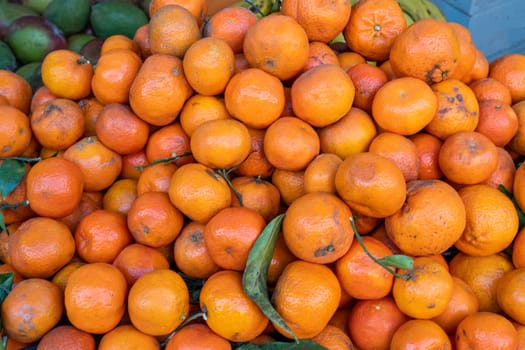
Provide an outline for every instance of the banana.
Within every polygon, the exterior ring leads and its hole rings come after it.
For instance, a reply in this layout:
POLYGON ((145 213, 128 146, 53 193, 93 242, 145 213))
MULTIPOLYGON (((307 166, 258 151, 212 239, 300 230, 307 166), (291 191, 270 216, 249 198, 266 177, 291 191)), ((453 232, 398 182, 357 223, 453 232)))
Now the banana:
POLYGON ((408 13, 404 12, 403 11, 403 15, 404 15, 407 26, 411 26, 410 25, 415 22, 414 20, 408 13))
POLYGON ((273 12, 280 10, 280 0, 243 0, 234 4, 234 6, 243 7, 248 9, 254 13, 259 19, 273 12))
POLYGON ((415 21, 425 18, 429 17, 427 10, 424 3, 420 0, 397 0, 402 10, 415 21))
MULTIPOLYGON (((422 19, 428 18, 432 18, 441 20, 446 21, 445 17, 439 8, 433 3, 429 0, 398 0, 403 12, 415 21, 422 19)), ((409 23, 409 21, 406 22, 409 23)))
POLYGON ((431 18, 438 19, 445 21, 447 20, 442 12, 432 1, 428 0, 419 0, 423 2, 426 8, 428 14, 431 18))

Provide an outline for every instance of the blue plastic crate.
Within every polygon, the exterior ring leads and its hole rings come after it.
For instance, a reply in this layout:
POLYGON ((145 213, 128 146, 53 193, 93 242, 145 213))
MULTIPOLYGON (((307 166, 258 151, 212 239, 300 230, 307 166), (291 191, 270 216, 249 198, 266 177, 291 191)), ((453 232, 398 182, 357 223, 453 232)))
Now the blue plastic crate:
POLYGON ((490 62, 496 58, 509 53, 518 53, 525 54, 525 22, 523 19, 525 16, 525 0, 432 0, 442 10, 448 21, 460 23, 468 28, 471 32, 473 40, 476 45, 485 55, 490 62))
MULTIPOLYGON (((491 0, 445 0, 451 6, 466 14, 471 15, 479 12, 483 12, 499 3, 503 3, 505 1, 491 0)), ((439 1, 432 1, 437 4, 439 1)))

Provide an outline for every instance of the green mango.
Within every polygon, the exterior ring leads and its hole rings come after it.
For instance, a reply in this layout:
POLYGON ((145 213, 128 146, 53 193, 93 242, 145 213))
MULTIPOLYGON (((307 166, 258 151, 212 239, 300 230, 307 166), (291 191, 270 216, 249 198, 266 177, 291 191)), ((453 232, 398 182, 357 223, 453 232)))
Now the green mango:
POLYGON ((45 55, 51 51, 59 49, 63 49, 67 47, 67 42, 65 37, 61 30, 48 20, 40 16, 25 16, 17 19, 10 24, 5 35, 5 41, 12 49, 18 61, 23 64, 41 61, 45 55))
POLYGON ((148 23, 148 18, 145 12, 139 7, 129 2, 118 0, 110 0, 91 5, 90 23, 94 32, 97 37, 106 38, 112 35, 121 34, 133 39, 136 30, 141 26, 148 23))
POLYGON ((0 40, 3 40, 6 31, 8 26, 15 20, 20 17, 27 16, 35 16, 39 14, 32 9, 23 5, 0 0, 0 40))
POLYGON ((22 66, 16 70, 16 74, 21 76, 28 81, 32 88, 32 91, 36 91, 36 90, 44 85, 42 81, 41 70, 41 62, 33 62, 22 66))
POLYGON ((52 0, 43 12, 43 16, 52 22, 63 31, 66 36, 80 32, 84 30, 89 22, 89 18, 91 2, 90 0, 52 0))
POLYGON ((0 69, 6 70, 13 71, 17 68, 17 61, 15 56, 11 49, 5 42, 1 41, 0 42, 0 69))
POLYGON ((51 1, 52 0, 22 0, 22 4, 25 6, 30 8, 37 12, 37 13, 42 14, 43 12, 51 1))

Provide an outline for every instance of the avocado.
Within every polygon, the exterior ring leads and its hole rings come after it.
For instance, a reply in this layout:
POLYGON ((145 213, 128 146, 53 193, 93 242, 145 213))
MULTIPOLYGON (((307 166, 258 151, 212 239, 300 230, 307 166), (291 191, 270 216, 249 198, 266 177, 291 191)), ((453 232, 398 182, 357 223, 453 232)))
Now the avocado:
POLYGON ((80 32, 84 30, 88 23, 90 10, 91 0, 52 0, 43 12, 43 16, 52 22, 63 31, 66 36, 80 32))
POLYGON ((112 35, 121 34, 133 39, 136 30, 141 26, 148 23, 148 18, 143 10, 139 7, 129 2, 118 0, 109 0, 91 5, 90 24, 94 32, 97 37, 106 38, 112 35))

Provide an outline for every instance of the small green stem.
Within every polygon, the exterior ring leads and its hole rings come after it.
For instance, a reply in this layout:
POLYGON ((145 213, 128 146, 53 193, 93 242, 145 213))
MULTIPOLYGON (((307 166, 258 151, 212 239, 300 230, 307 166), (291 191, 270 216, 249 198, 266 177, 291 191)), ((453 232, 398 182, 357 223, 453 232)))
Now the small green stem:
MULTIPOLYGON (((409 278, 409 275, 405 274, 400 274, 395 271, 391 268, 385 262, 385 260, 379 259, 372 255, 366 247, 363 241, 362 237, 359 233, 355 224, 355 221, 353 217, 350 217, 350 222, 356 238, 358 242, 366 254, 376 263, 393 275, 394 277, 399 278, 405 279, 405 280, 409 278)), ((404 257, 408 258, 409 257, 403 256, 404 257)))
POLYGON ((26 162, 30 163, 34 162, 38 162, 43 159, 40 157, 24 157, 15 156, 11 157, 0 157, 0 161, 9 160, 14 160, 26 162))
POLYGON ((163 163, 167 163, 178 160, 179 159, 186 156, 190 156, 193 155, 189 152, 185 152, 180 155, 176 154, 170 157, 162 158, 157 159, 150 163, 145 165, 134 166, 135 171, 136 170, 140 170, 141 171, 148 167, 150 167, 157 164, 163 163))
POLYGON ((228 185, 234 193, 237 198, 239 201, 241 207, 244 207, 243 203, 242 196, 235 188, 230 179, 229 174, 235 169, 219 169, 215 171, 220 175, 220 176, 224 178, 228 185))
POLYGON ((11 204, 9 203, 4 203, 0 204, 0 210, 5 209, 15 209, 21 206, 25 206, 29 205, 29 200, 24 200, 24 201, 11 204))
POLYGON ((201 311, 199 311, 191 315, 187 318, 173 331, 163 340, 161 344, 161 348, 164 348, 172 337, 176 334, 176 332, 185 326, 190 322, 200 317, 205 317, 205 312, 201 311))

